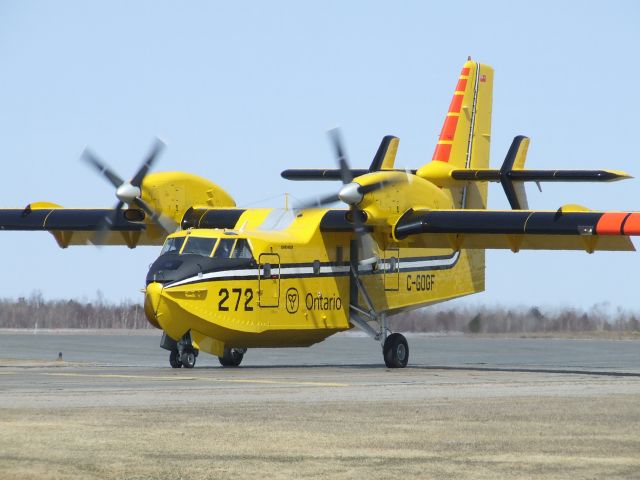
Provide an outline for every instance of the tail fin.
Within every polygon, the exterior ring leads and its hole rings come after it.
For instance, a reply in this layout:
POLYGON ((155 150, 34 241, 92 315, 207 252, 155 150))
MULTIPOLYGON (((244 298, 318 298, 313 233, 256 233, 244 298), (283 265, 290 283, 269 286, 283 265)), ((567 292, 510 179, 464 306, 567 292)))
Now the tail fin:
MULTIPOLYGON (((436 171, 465 168, 488 168, 490 143, 493 81, 493 71, 492 67, 469 60, 463 66, 431 162, 419 169, 417 175, 427 179, 436 171)), ((475 182, 463 187, 455 186, 444 189, 451 193, 455 208, 468 208, 485 209, 487 204, 487 183, 479 184, 475 182)))
POLYGON ((383 138, 369 169, 369 172, 372 172, 382 170, 390 170, 394 168, 395 159, 399 143, 399 140, 396 136, 388 135, 383 138))
POLYGON ((525 187, 523 181, 512 180, 509 176, 512 170, 524 170, 526 158, 530 140, 527 136, 516 136, 513 141, 510 147, 500 170, 500 181, 510 204, 513 209, 528 209, 528 204, 525 187))

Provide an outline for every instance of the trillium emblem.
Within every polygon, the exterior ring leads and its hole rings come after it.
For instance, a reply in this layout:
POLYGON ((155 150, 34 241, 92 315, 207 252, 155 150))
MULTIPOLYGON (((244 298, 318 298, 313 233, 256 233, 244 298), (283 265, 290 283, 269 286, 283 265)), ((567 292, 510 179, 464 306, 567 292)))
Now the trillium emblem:
POLYGON ((288 313, 293 314, 297 312, 299 307, 299 294, 296 288, 292 287, 287 290, 286 295, 286 308, 288 313))

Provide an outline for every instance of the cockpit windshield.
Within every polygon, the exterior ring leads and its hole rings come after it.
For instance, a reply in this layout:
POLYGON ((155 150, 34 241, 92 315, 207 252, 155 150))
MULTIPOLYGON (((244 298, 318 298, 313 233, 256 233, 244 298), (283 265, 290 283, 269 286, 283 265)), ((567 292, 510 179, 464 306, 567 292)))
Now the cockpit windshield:
POLYGON ((175 237, 167 239, 162 249, 161 254, 170 253, 179 253, 182 248, 182 254, 192 254, 221 259, 253 259, 252 252, 247 239, 223 238, 222 239, 206 237, 199 237, 192 235, 185 237, 175 237))
POLYGON ((212 238, 207 238, 201 237, 189 236, 187 241, 181 254, 195 254, 208 257, 210 256, 217 240, 218 239, 212 238))
POLYGON ((175 237, 171 238, 168 238, 165 243, 162 249, 160 254, 171 253, 179 253, 180 250, 184 242, 185 237, 175 237))

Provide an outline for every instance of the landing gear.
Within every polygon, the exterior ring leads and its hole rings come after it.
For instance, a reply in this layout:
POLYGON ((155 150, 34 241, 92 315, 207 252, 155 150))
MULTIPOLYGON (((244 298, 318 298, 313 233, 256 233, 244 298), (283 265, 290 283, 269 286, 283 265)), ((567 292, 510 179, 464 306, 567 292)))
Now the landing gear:
POLYGON ((219 357, 218 358, 221 365, 227 367, 235 367, 239 366, 242 361, 243 357, 246 352, 246 349, 225 347, 223 356, 219 357))
MULTIPOLYGON (((350 281, 351 285, 351 298, 358 298, 359 292, 366 304, 366 309, 356 304, 350 304, 350 323, 359 328, 375 340, 381 342, 385 364, 389 368, 403 368, 407 366, 409 355, 409 347, 406 339, 402 334, 396 333, 391 333, 388 327, 385 313, 380 313, 376 312, 373 302, 358 275, 358 265, 352 261, 350 281), (376 327, 373 326, 369 323, 373 323, 376 327)), ((352 242, 352 258, 355 250, 354 242, 352 242)))
POLYGON ((188 368, 194 368, 199 351, 193 345, 189 331, 178 341, 175 341, 164 333, 160 344, 161 348, 165 349, 170 351, 169 362, 172 368, 179 368, 183 367, 188 368))
POLYGON ((389 368, 403 368, 407 366, 409 355, 409 347, 406 338, 401 334, 397 333, 393 333, 386 338, 383 347, 383 354, 385 365, 389 368))
POLYGON ((180 356, 180 360, 182 364, 183 367, 188 368, 192 368, 195 366, 196 362, 196 353, 192 350, 184 350, 180 356))
POLYGON ((181 351, 180 353, 178 350, 172 350, 170 353, 169 362, 172 368, 179 368, 183 367, 188 368, 193 368, 196 363, 196 359, 198 354, 197 350, 191 349, 181 351))
POLYGON ((182 364, 179 358, 179 352, 176 350, 172 350, 170 353, 169 362, 172 368, 181 368, 182 364))

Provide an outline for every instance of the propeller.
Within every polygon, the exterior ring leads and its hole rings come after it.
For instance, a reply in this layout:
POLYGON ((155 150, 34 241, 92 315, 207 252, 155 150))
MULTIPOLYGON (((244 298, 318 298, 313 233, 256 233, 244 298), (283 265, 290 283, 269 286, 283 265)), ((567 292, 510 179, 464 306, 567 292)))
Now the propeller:
POLYGON ((104 162, 88 148, 84 150, 81 159, 96 170, 115 188, 115 194, 118 200, 113 210, 103 218, 91 242, 95 245, 103 244, 110 230, 117 220, 120 211, 124 205, 139 207, 157 224, 168 233, 174 232, 178 226, 174 220, 153 209, 147 202, 142 199, 142 182, 166 145, 161 140, 156 139, 149 153, 140 167, 129 181, 125 181, 104 162))
POLYGON ((295 207, 296 211, 312 208, 317 208, 341 201, 349 206, 351 219, 353 224, 353 230, 362 252, 373 252, 372 256, 358 262, 362 264, 369 264, 376 263, 378 259, 374 252, 377 248, 375 241, 366 230, 363 220, 367 216, 357 206, 361 203, 365 195, 385 188, 398 183, 411 182, 411 176, 408 172, 403 178, 395 177, 374 183, 363 185, 353 181, 352 171, 349 165, 339 129, 329 130, 328 134, 334 150, 342 182, 342 186, 337 193, 321 196, 298 203, 295 207))
POLYGON ((360 203, 363 199, 365 194, 374 192, 403 181, 396 178, 381 181, 373 184, 361 185, 353 181, 352 169, 349 166, 339 129, 329 130, 328 134, 333 145, 343 185, 337 193, 317 197, 310 200, 301 202, 296 205, 295 210, 301 210, 309 208, 316 208, 341 201, 351 207, 352 213, 356 205, 360 203))
POLYGON ((353 176, 347 158, 339 129, 331 129, 328 134, 334 150, 343 185, 337 193, 322 196, 306 201, 301 202, 296 205, 295 210, 303 210, 309 208, 316 208, 341 201, 349 206, 350 211, 349 215, 353 224, 353 230, 361 251, 374 253, 371 257, 361 260, 359 264, 369 264, 377 262, 378 258, 375 254, 376 247, 375 242, 371 236, 366 230, 363 220, 364 214, 357 206, 363 199, 365 194, 379 190, 397 182, 389 180, 367 185, 361 185, 353 181, 353 176))

